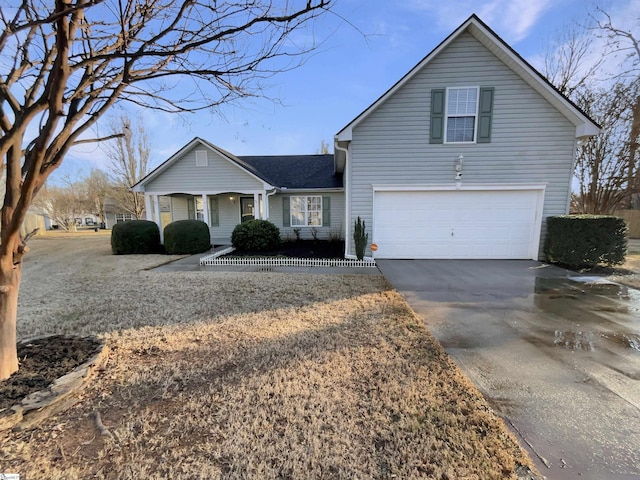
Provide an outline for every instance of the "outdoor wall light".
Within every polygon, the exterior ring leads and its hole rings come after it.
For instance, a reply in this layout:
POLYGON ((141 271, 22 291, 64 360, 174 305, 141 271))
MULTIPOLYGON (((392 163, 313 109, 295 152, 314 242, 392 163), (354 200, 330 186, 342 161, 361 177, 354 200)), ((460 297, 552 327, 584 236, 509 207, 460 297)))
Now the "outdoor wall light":
POLYGON ((234 196, 230 196, 229 199, 232 204, 235 205, 236 201, 236 198, 234 196))
POLYGON ((455 179, 457 181, 461 181, 462 179, 462 167, 464 158, 462 154, 456 160, 454 163, 454 167, 456 172, 455 179))

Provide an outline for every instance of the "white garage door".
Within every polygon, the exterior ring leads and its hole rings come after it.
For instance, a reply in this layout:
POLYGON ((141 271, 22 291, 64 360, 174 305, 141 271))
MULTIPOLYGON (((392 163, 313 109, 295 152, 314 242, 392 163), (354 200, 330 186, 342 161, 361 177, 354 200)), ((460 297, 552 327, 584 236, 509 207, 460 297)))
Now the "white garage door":
POLYGON ((377 258, 454 259, 529 259, 537 257, 540 224, 535 211, 542 205, 543 190, 528 190, 460 191, 376 191, 374 199, 374 221, 372 241, 378 245, 377 258))

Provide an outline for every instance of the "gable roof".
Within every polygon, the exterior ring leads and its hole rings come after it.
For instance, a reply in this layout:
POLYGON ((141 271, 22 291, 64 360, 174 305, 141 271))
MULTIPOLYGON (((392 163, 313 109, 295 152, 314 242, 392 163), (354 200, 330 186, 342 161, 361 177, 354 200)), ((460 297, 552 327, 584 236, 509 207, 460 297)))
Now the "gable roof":
POLYGON ((372 104, 338 132, 335 137, 336 142, 352 140, 352 130, 427 65, 462 34, 467 31, 502 61, 525 81, 529 85, 553 105, 570 121, 576 126, 576 138, 598 135, 601 127, 569 99, 558 91, 547 79, 524 59, 477 16, 473 14, 396 83, 372 104))
POLYGON ((343 187, 342 175, 334 173, 334 154, 320 154, 318 155, 258 156, 243 156, 237 157, 243 162, 250 165, 273 185, 279 188, 294 189, 334 189, 343 187))
POLYGON ((159 176, 175 163, 189 150, 199 144, 212 150, 228 161, 263 183, 265 189, 277 189, 283 187, 287 189, 329 189, 342 188, 342 174, 334 174, 334 158, 333 154, 313 155, 260 156, 245 156, 239 157, 197 136, 177 152, 130 188, 134 191, 144 192, 145 185, 159 176))

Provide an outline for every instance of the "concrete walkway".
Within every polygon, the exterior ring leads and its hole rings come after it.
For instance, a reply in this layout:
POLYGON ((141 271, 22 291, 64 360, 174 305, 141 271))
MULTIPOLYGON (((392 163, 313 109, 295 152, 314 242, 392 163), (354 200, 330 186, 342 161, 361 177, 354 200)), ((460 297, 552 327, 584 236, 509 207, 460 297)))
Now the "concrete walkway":
POLYGON ((567 479, 615 480, 640 478, 640 292, 616 284, 599 283, 598 279, 581 277, 572 272, 531 261, 448 261, 377 260, 378 266, 385 276, 423 319, 432 333, 520 438, 523 446, 528 449, 541 473, 551 480, 567 479))

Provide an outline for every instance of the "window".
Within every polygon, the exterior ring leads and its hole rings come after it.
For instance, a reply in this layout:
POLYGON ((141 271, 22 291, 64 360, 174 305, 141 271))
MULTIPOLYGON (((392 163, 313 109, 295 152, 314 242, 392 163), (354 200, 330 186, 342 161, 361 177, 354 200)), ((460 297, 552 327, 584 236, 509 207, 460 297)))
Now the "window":
POLYGON ((204 221, 204 209, 203 198, 200 196, 196 196, 195 198, 194 196, 195 206, 195 219, 197 220, 204 221))
POLYGON ((476 116, 477 118, 479 88, 475 87, 469 87, 465 88, 447 88, 446 113, 446 142, 474 142, 475 138, 476 116))
POLYGON ((431 90, 430 125, 429 144, 456 143, 490 143, 492 136, 492 119, 493 115, 494 87, 454 87, 450 88, 435 88, 431 90))
POLYGON ((116 213, 115 216, 115 223, 119 223, 132 220, 133 218, 132 214, 128 213, 116 213))
POLYGON ((323 224, 322 212, 323 208, 323 201, 322 196, 292 196, 290 199, 290 217, 291 219, 290 226, 294 227, 299 226, 322 226, 323 224))

